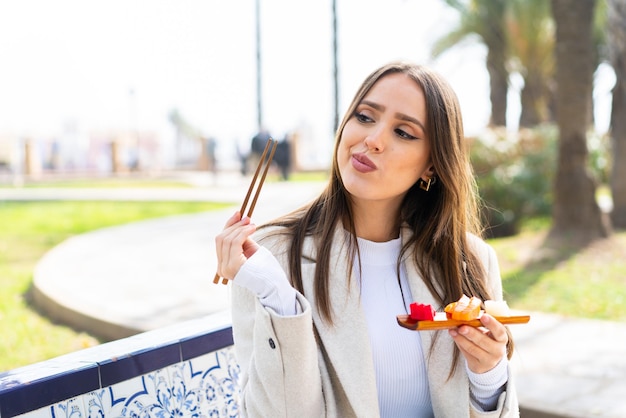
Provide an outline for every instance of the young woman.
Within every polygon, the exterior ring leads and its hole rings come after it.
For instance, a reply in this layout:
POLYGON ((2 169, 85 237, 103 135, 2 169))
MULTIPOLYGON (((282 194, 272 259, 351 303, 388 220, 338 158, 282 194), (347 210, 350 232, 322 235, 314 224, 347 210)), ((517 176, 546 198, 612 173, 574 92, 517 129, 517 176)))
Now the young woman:
POLYGON ((465 143, 458 101, 450 86, 437 74, 422 66, 398 62, 379 67, 362 83, 338 129, 329 183, 314 202, 257 230, 250 220, 235 212, 217 238, 218 274, 233 281, 232 313, 235 348, 242 371, 243 411, 247 417, 506 417, 520 415, 508 365, 513 346, 507 328, 488 315, 482 315, 482 328, 464 326, 448 331, 415 332, 397 326, 396 315, 406 312, 411 301, 430 304, 438 310, 465 294, 483 299, 502 299, 501 279, 495 251, 480 239, 476 189, 465 143))

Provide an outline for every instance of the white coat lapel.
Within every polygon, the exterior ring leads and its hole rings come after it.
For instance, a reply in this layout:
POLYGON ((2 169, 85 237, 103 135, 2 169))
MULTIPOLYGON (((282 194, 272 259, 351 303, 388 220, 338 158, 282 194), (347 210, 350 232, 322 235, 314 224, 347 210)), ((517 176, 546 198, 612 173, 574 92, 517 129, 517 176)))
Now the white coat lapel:
MULTIPOLYGON (((328 357, 347 398, 358 417, 378 416, 377 395, 373 363, 367 328, 361 306, 359 285, 354 276, 348 284, 347 275, 351 261, 346 259, 348 246, 344 229, 338 226, 333 237, 333 247, 330 262, 331 303, 333 307, 334 323, 330 325, 320 317, 317 311, 313 310, 313 320, 319 334, 322 349, 328 357)), ((304 286, 305 295, 313 305, 314 301, 313 281, 305 281, 304 286)), ((313 240, 308 239, 303 250, 304 255, 310 254, 314 256, 313 240)), ((305 268, 310 268, 312 273, 315 265, 309 265, 305 268)))

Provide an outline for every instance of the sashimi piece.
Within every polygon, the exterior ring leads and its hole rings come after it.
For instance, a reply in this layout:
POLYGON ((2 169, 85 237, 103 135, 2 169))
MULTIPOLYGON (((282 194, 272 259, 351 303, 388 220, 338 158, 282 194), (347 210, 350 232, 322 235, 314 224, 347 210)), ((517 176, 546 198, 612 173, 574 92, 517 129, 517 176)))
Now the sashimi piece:
POLYGON ((468 321, 473 319, 477 319, 480 315, 481 300, 476 297, 471 297, 466 304, 457 303, 453 312, 452 313, 452 319, 459 320, 468 321))

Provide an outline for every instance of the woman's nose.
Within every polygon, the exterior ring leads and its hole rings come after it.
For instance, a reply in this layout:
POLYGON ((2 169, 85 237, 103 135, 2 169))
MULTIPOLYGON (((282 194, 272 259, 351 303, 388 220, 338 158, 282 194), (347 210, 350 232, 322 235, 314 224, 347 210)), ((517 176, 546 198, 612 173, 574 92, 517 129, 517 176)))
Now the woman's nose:
POLYGON ((364 141, 368 149, 377 152, 382 152, 384 149, 384 144, 385 140, 384 137, 384 133, 382 129, 377 129, 367 135, 364 141))

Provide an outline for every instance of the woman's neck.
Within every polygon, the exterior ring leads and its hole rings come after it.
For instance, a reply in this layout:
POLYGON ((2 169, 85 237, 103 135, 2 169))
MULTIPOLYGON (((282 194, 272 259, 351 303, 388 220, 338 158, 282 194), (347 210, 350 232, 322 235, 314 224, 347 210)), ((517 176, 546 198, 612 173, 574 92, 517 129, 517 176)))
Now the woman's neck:
POLYGON ((398 237, 399 235, 400 224, 399 205, 386 202, 375 202, 369 201, 367 202, 359 202, 353 204, 353 211, 355 227, 357 236, 364 239, 375 242, 385 242, 398 237))

